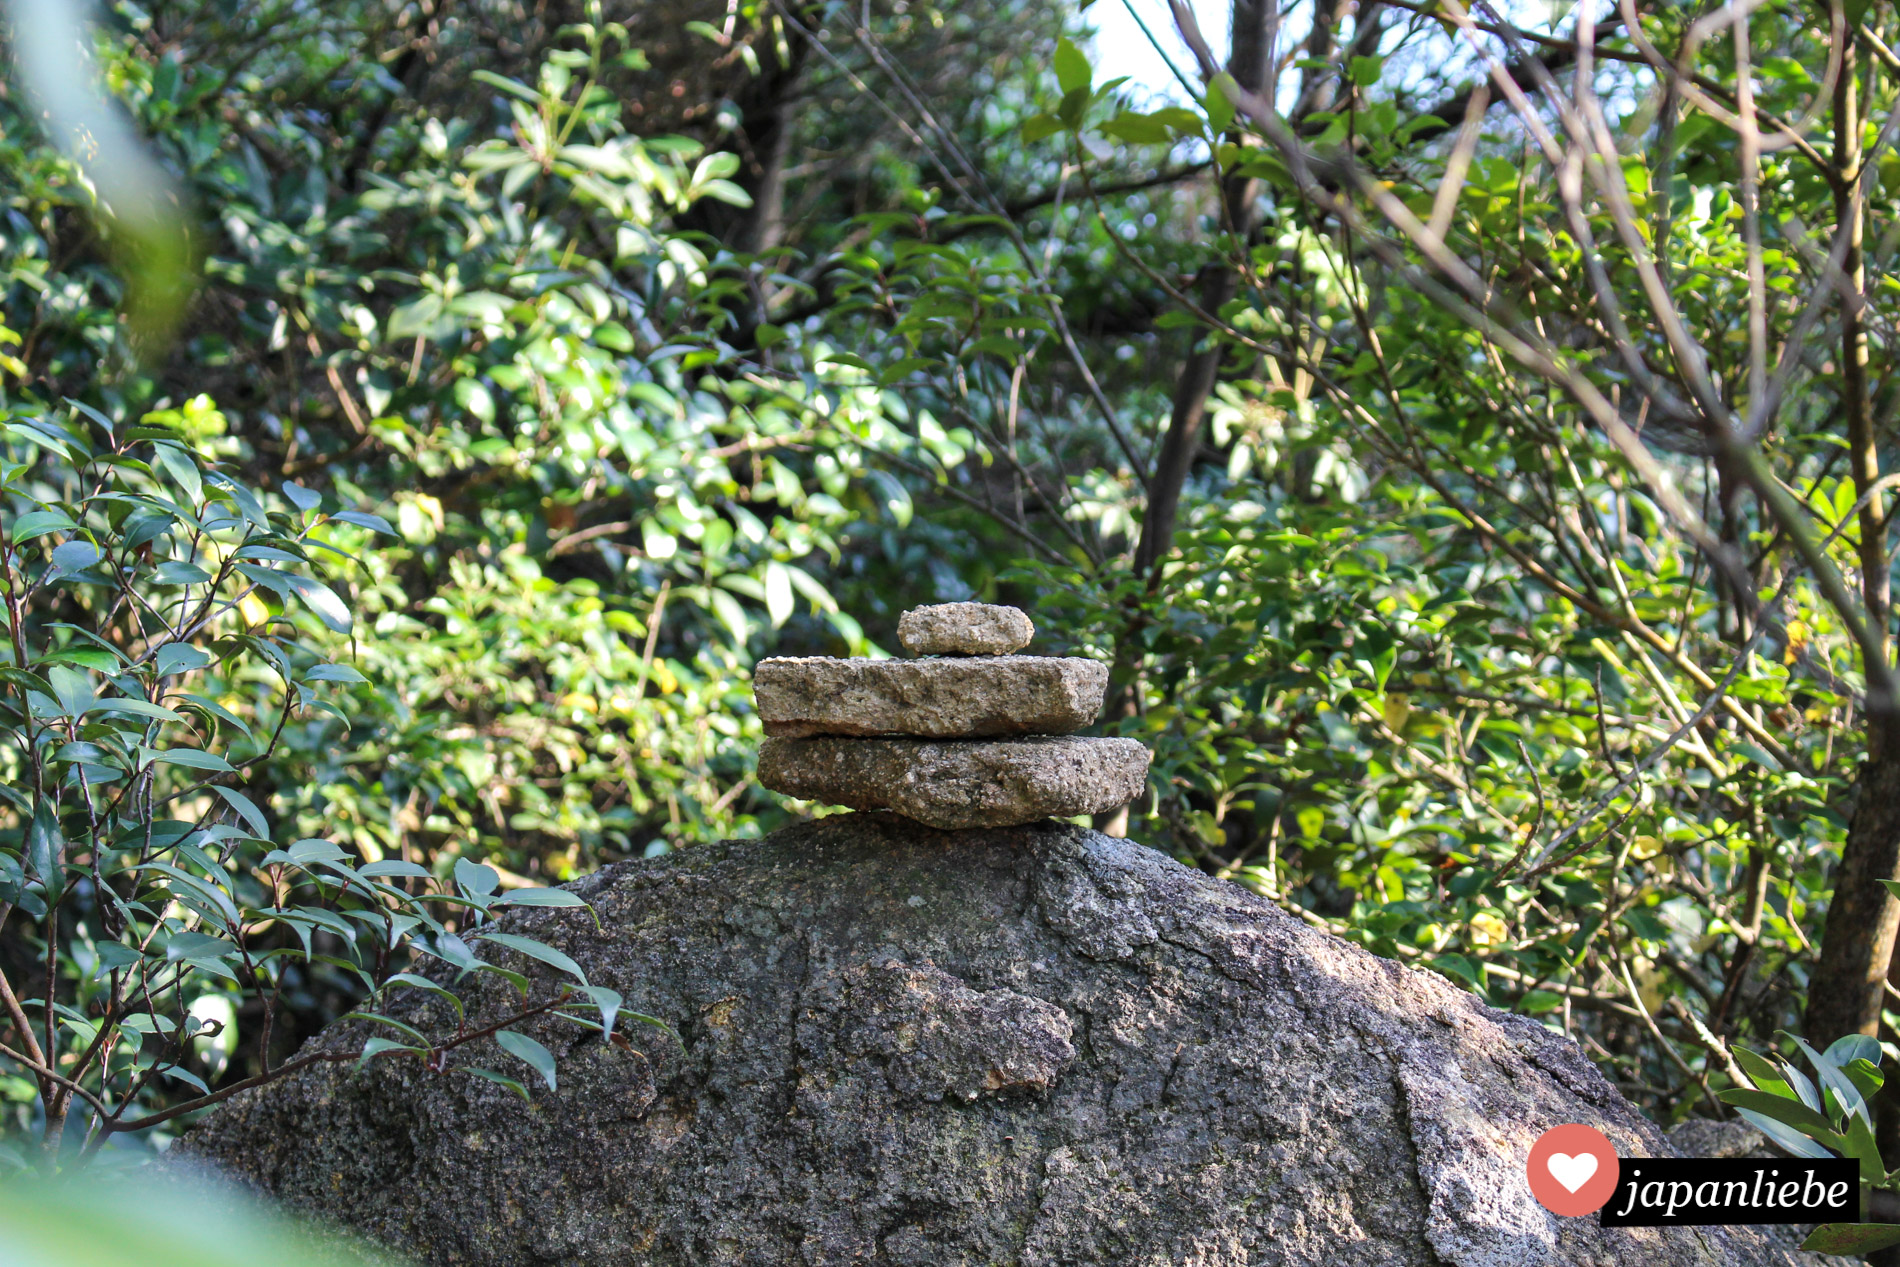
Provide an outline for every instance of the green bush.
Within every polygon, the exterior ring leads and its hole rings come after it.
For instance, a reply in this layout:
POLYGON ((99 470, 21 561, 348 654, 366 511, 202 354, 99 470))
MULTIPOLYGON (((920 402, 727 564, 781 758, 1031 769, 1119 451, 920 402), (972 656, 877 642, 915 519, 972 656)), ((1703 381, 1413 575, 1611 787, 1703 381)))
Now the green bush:
POLYGON ((174 429, 118 425, 80 405, 65 417, 13 409, 4 414, 0 469, 0 590, 6 613, 0 672, 0 790, 15 825, 0 832, 0 926, 13 917, 15 957, 0 965, 14 1126, 38 1132, 48 1165, 87 1161, 118 1136, 149 1136, 233 1094, 321 1060, 413 1057, 525 1089, 510 1075, 463 1062, 488 1038, 553 1084, 549 1053, 505 1025, 549 1011, 610 1032, 621 1000, 545 944, 491 930, 492 913, 511 905, 582 906, 571 894, 534 886, 500 891, 494 870, 460 860, 446 877, 408 860, 362 861, 324 837, 279 841, 254 781, 298 721, 343 712, 337 700, 365 676, 301 640, 289 612, 304 608, 329 635, 351 635, 356 619, 329 579, 358 567, 390 527, 373 513, 322 507, 323 497, 292 482, 268 496, 205 461, 174 429), (442 961, 454 974, 497 972, 521 990, 522 1010, 495 1027, 427 1035, 393 1019, 357 1054, 283 1053, 277 1029, 284 998, 337 975, 369 1015, 391 987, 442 988, 409 970, 418 954, 442 961), (552 963, 572 981, 533 997, 527 979, 492 960, 503 950, 552 963), (220 1081, 238 1049, 240 1014, 256 1026, 254 1073, 220 1081))

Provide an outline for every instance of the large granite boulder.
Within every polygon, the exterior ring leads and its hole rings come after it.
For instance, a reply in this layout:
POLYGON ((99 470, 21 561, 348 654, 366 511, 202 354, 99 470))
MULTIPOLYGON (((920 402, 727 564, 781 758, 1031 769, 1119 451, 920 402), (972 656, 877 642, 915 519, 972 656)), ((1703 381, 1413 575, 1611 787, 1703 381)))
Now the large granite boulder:
MULTIPOLYGON (((636 1029, 632 1051, 555 1022, 529 1028, 560 1057, 558 1093, 484 1040, 473 1057, 535 1086, 532 1104, 467 1073, 428 1074, 415 1060, 319 1066, 228 1103, 178 1147, 266 1191, 434 1264, 1029 1264, 1479 1267, 1819 1263, 1749 1229, 1610 1229, 1549 1214, 1531 1200, 1523 1173, 1529 1145, 1545 1127, 1574 1120, 1598 1126, 1625 1155, 1668 1155, 1666 1138, 1622 1099, 1572 1043, 1529 1020, 1498 1013, 1443 979, 1372 956, 1140 845, 1057 823, 944 833, 886 814, 853 814, 607 870, 573 886, 597 911, 522 910, 509 923, 561 947, 636 1008, 670 1021, 680 1037, 636 1029)), ((472 1015, 496 1017, 513 1004, 502 986, 471 981, 462 988, 472 1015)), ((342 1052, 361 1047, 366 1030, 346 1022, 314 1040, 342 1052)), ((411 1018, 446 1024, 445 1005, 414 995, 411 1018)))

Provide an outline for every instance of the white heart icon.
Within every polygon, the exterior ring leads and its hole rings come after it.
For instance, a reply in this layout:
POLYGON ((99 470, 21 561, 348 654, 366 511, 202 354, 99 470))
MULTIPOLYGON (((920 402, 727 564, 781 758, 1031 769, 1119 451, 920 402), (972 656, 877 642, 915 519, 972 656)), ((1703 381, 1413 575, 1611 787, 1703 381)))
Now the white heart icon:
POLYGON ((1553 1152, 1547 1159, 1547 1168, 1552 1177, 1569 1192, 1574 1194, 1598 1171, 1599 1159, 1594 1153, 1584 1152, 1574 1155, 1553 1152))

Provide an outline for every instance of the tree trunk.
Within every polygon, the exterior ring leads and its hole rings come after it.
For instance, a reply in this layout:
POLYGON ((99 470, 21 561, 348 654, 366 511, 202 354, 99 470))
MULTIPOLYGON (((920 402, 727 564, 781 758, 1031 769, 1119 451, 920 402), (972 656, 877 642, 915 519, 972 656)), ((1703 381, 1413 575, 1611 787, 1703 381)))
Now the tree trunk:
MULTIPOLYGON (((1225 348, 1219 340, 1210 337, 1205 347, 1190 351, 1175 385, 1170 423, 1157 455, 1135 559, 1137 574, 1152 575, 1171 549, 1180 497, 1198 452, 1208 399, 1216 383, 1225 348)), ((1238 83, 1252 91, 1263 91, 1270 73, 1272 21, 1277 0, 1234 0, 1232 11, 1232 43, 1228 69, 1238 83)), ((1230 175, 1220 182, 1220 198, 1224 227, 1243 245, 1258 227, 1257 181, 1230 175)), ((1239 279, 1233 267, 1223 260, 1210 264, 1202 277, 1198 302, 1203 311, 1216 315, 1235 295, 1239 279)))
POLYGON ((1858 797, 1829 904, 1817 967, 1811 980, 1805 1027, 1809 1040, 1819 1046, 1849 1033, 1877 1034, 1888 972, 1900 923, 1900 905, 1879 882, 1884 879, 1900 880, 1900 725, 1892 711, 1868 716, 1868 752, 1858 782, 1858 797))
MULTIPOLYGON (((1876 1035, 1900 922, 1900 903, 1878 883, 1883 879, 1900 879, 1900 712, 1895 701, 1871 696, 1867 702, 1868 753, 1859 780, 1858 797, 1824 926, 1819 963, 1811 981, 1806 1026, 1811 1041, 1826 1042, 1849 1033, 1876 1035)), ((1868 351, 1862 300, 1865 283, 1861 215, 1848 190, 1859 175, 1862 159, 1856 49, 1848 38, 1833 96, 1834 164, 1843 187, 1836 192, 1836 221, 1847 230, 1849 245, 1843 268, 1853 298, 1842 300, 1841 403, 1857 491, 1868 499, 1859 516, 1862 601, 1881 659, 1888 659, 1891 562, 1885 542, 1883 498, 1871 491, 1881 471, 1868 403, 1867 370, 1868 351)))
MULTIPOLYGON (((1160 585, 1160 565, 1172 549, 1180 498, 1198 454, 1208 401, 1216 384, 1226 348, 1208 332, 1196 332, 1196 340, 1207 338, 1206 347, 1191 346, 1174 387, 1170 423, 1158 449, 1133 562, 1136 575, 1144 577, 1150 594, 1160 585)), ((1278 17, 1277 0, 1233 0, 1229 70, 1238 83, 1254 91, 1271 91, 1274 35, 1278 17)), ((1149 619, 1137 594, 1125 603, 1106 695, 1108 714, 1131 718, 1141 710, 1136 678, 1143 658, 1142 644, 1149 619)), ((1225 227, 1244 245, 1258 227, 1257 181, 1230 175, 1219 183, 1220 205, 1225 227)), ((1225 260, 1215 260, 1202 271, 1197 302, 1203 310, 1216 316, 1238 291, 1238 274, 1225 260)), ((1125 834, 1129 810, 1125 807, 1112 816, 1098 816, 1095 825, 1118 837, 1125 834)), ((1327 11, 1334 0, 1319 0, 1327 11)))
POLYGON ((752 41, 761 67, 732 98, 742 121, 737 133, 711 141, 712 149, 731 149, 742 161, 735 180, 752 198, 751 206, 742 208, 709 199, 698 202, 680 221, 683 228, 705 232, 736 253, 761 253, 778 247, 784 231, 785 172, 795 124, 794 111, 810 46, 803 39, 792 39, 782 47, 769 38, 752 41))

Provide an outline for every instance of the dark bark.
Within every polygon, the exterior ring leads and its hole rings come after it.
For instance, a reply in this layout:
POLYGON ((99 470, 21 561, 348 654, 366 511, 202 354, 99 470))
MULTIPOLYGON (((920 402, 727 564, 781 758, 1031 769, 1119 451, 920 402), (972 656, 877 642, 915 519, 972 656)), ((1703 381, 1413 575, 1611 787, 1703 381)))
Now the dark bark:
MULTIPOLYGON (((559 1060, 558 1092, 485 1040, 456 1056, 528 1082, 532 1104, 466 1073, 427 1074, 414 1059, 316 1066, 231 1102, 175 1149, 433 1264, 1099 1264, 1296 1264, 1735 1265, 1813 1262, 1751 1228, 1603 1229, 1590 1219, 1554 1219, 1529 1200, 1522 1158, 1546 1125, 1582 1121, 1603 1130, 1625 1156, 1670 1155, 1669 1142, 1613 1090, 1573 1043, 1530 1020, 1493 1011, 1442 977, 1381 960, 1149 849, 1057 823, 993 831, 936 832, 888 815, 854 814, 614 868, 572 886, 595 910, 510 914, 507 927, 554 943, 634 1008, 670 1021, 679 1038, 635 1026, 627 1049, 548 1020, 523 1023, 559 1060)), ((458 985, 474 1030, 519 1008, 511 989, 489 977, 458 985)), ((453 1029, 445 1004, 413 992, 394 1006, 411 1023, 453 1029)), ((369 1031, 349 1021, 306 1049, 353 1053, 369 1031)), ((511 955, 545 993, 552 970, 511 955)))
POLYGON ((1805 1026, 1810 1041, 1822 1045, 1849 1033, 1877 1034, 1887 976, 1900 923, 1900 906, 1879 882, 1884 879, 1900 880, 1900 718, 1888 712, 1868 716, 1868 753, 1858 781, 1857 802, 1834 881, 1817 964, 1811 981, 1805 1026))
MULTIPOLYGON (((1811 1040, 1824 1042, 1849 1033, 1877 1034, 1900 921, 1900 905, 1878 881, 1900 878, 1900 712, 1895 701, 1873 693, 1867 701, 1868 752, 1859 778, 1858 797, 1824 926, 1819 962, 1811 980, 1806 1025, 1811 1040)), ((1854 296, 1864 293, 1861 217, 1849 193, 1861 165, 1861 114, 1857 97, 1857 57, 1851 38, 1846 45, 1832 103, 1835 138, 1833 161, 1841 179, 1836 198, 1837 222, 1847 228, 1849 247, 1842 271, 1854 296)), ((1867 386, 1867 342, 1861 302, 1842 302, 1840 406, 1857 490, 1866 498, 1881 475, 1870 415, 1867 386)), ((1886 661, 1891 604, 1890 567, 1881 499, 1876 492, 1862 508, 1859 521, 1862 603, 1879 658, 1886 661)))
POLYGON ((752 206, 743 208, 704 199, 682 220, 682 228, 707 232, 733 251, 744 253, 768 252, 779 245, 784 235, 785 173, 793 139, 796 103, 810 47, 804 40, 790 40, 782 50, 769 39, 752 40, 761 71, 748 79, 733 99, 742 120, 737 134, 716 141, 715 148, 730 148, 742 161, 737 181, 752 198, 752 206))
MULTIPOLYGON (((1857 496, 1865 499, 1858 514, 1860 564, 1863 606, 1881 656, 1886 657, 1892 606, 1890 560, 1884 498, 1874 487, 1881 477, 1880 459, 1870 406, 1868 376, 1869 353, 1865 307, 1864 213, 1852 195, 1863 164, 1862 120, 1857 91, 1858 57, 1853 39, 1846 41, 1834 93, 1836 182, 1834 193, 1836 223, 1846 228, 1848 241, 1842 269, 1851 298, 1841 303, 1841 404, 1857 496)), ((1900 707, 1900 701, 1885 701, 1883 707, 1900 707)))
MULTIPOLYGON (((1180 497, 1198 454, 1208 400, 1217 381, 1225 346, 1219 339, 1209 337, 1205 346, 1190 351, 1175 385, 1169 427, 1158 450, 1135 559, 1137 574, 1152 574, 1171 548, 1180 497)), ((1255 93, 1265 89, 1271 66, 1271 38, 1277 0, 1233 0, 1233 40, 1228 69, 1238 83, 1255 93)), ((1257 181, 1230 175, 1220 182, 1222 225, 1244 244, 1258 227, 1257 181)), ((1198 299, 1202 310, 1215 315, 1234 297, 1239 282, 1235 269, 1224 260, 1211 263, 1203 275, 1198 299)), ((1333 10, 1330 0, 1321 0, 1322 19, 1333 10)), ((1317 24, 1329 31, 1329 21, 1317 24)))

